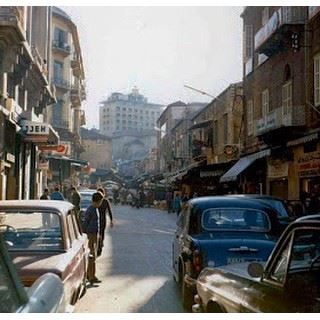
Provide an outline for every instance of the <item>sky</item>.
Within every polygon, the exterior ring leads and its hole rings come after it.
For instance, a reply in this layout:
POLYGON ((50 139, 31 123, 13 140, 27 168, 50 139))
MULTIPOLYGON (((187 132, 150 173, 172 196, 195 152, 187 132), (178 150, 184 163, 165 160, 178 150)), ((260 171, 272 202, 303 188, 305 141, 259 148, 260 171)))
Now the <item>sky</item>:
POLYGON ((242 76, 242 22, 240 16, 243 7, 128 7, 91 7, 87 6, 71 7, 60 7, 68 13, 77 25, 82 49, 86 77, 87 97, 84 106, 88 128, 99 128, 99 102, 106 98, 113 92, 130 93, 134 85, 138 87, 141 94, 147 97, 149 102, 167 105, 178 100, 186 102, 198 101, 209 102, 211 98, 183 87, 186 84, 216 96, 227 87, 229 83, 241 80, 242 76))

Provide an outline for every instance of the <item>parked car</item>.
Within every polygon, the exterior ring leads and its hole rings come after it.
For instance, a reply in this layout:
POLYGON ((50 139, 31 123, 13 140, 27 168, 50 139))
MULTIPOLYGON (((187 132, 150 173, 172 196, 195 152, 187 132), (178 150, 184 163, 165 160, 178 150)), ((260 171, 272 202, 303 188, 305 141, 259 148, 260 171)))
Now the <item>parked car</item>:
POLYGON ((92 201, 92 195, 97 191, 93 189, 83 189, 79 191, 81 198, 80 207, 80 211, 86 211, 87 208, 91 205, 92 201))
POLYGON ((291 312, 320 312, 320 220, 306 219, 293 222, 284 232, 265 264, 259 263, 241 264, 216 268, 205 268, 201 273, 197 281, 197 294, 194 300, 198 303, 193 306, 193 312, 291 312))
POLYGON ((181 213, 177 222, 177 227, 172 246, 172 262, 175 279, 181 287, 183 304, 188 310, 192 306, 196 280, 201 270, 207 266, 211 267, 248 261, 261 261, 266 259, 272 250, 281 232, 281 227, 278 217, 278 213, 269 206, 262 202, 254 199, 217 196, 215 197, 203 197, 190 200, 186 210, 181 213))
POLYGON ((24 288, 19 278, 10 256, 8 253, 6 244, 1 233, 0 236, 0 313, 33 313, 66 312, 66 306, 64 298, 64 289, 63 284, 60 278, 52 273, 48 273, 39 278, 28 290, 24 288))
POLYGON ((71 203, 63 201, 39 200, 10 200, 6 201, 0 201, 0 230, 8 246, 8 249, 24 286, 31 287, 39 277, 48 272, 54 273, 60 277, 64 285, 66 299, 67 303, 73 305, 86 290, 86 274, 89 253, 87 236, 81 233, 79 226, 79 222, 76 218, 74 211, 74 207, 71 203))

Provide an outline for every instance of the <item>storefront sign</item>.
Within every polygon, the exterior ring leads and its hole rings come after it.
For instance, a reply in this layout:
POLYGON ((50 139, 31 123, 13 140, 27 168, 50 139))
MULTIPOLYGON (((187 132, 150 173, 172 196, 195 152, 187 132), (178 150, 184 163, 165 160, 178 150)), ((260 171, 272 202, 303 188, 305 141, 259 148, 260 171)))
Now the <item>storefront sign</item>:
POLYGON ((288 162, 284 162, 280 160, 272 160, 268 162, 268 178, 272 179, 279 178, 287 177, 288 175, 288 162))
POLYGON ((54 150, 52 150, 52 154, 55 155, 63 155, 70 156, 71 154, 71 143, 67 141, 61 141, 60 145, 54 150))
POLYGON ((212 177, 219 177, 223 175, 224 173, 224 171, 222 170, 217 170, 213 171, 200 171, 200 176, 201 178, 212 177))
POLYGON ((7 153, 6 156, 6 161, 8 162, 15 163, 15 155, 11 154, 12 153, 7 153))
POLYGON ((49 135, 49 125, 45 123, 41 123, 29 121, 27 120, 22 120, 21 123, 22 129, 26 135, 49 135))
POLYGON ((319 176, 320 174, 320 153, 318 150, 317 152, 313 152, 309 154, 307 154, 298 158, 298 162, 299 168, 298 166, 299 176, 302 177, 310 177, 319 176))

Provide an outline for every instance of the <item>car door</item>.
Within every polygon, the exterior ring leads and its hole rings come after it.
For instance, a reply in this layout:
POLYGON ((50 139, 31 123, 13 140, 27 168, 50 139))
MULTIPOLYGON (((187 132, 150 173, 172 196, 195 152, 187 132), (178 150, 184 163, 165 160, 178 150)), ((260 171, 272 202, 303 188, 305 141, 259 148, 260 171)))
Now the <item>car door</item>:
POLYGON ((190 214, 190 208, 187 208, 181 212, 178 218, 177 223, 176 231, 175 232, 173 242, 173 250, 172 248, 173 259, 172 259, 174 271, 178 274, 179 270, 179 258, 181 255, 183 246, 187 231, 188 221, 190 214))

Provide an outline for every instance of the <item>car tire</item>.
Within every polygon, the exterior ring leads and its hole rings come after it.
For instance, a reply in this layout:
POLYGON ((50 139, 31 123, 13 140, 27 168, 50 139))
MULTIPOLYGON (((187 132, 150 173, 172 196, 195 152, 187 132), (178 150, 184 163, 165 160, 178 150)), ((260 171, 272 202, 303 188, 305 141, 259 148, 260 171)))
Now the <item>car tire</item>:
POLYGON ((193 300, 193 290, 189 287, 188 286, 184 280, 182 280, 182 302, 183 306, 187 311, 191 311, 192 310, 193 300))

